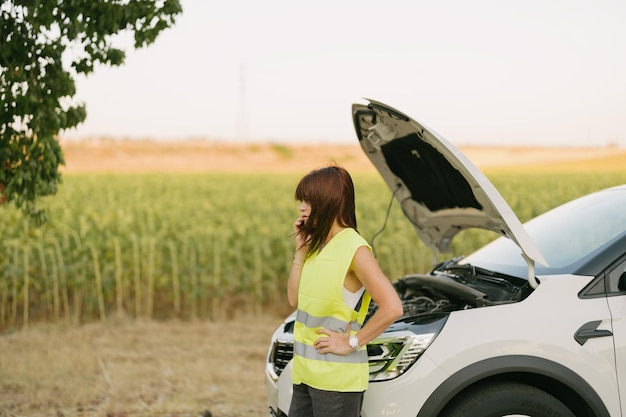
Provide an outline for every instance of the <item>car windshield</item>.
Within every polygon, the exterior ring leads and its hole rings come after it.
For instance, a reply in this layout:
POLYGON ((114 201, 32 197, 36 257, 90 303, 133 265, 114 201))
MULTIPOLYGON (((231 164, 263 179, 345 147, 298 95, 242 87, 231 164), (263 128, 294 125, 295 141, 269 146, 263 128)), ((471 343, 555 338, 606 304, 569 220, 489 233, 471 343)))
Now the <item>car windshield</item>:
MULTIPOLYGON (((552 273, 572 273, 581 260, 626 233, 626 187, 622 186, 591 194, 560 206, 537 217, 523 225, 550 266, 547 267, 537 264, 536 271, 538 275, 552 273)), ((465 258, 462 262, 518 276, 525 276, 527 265, 522 257, 519 247, 508 238, 499 238, 465 258)))

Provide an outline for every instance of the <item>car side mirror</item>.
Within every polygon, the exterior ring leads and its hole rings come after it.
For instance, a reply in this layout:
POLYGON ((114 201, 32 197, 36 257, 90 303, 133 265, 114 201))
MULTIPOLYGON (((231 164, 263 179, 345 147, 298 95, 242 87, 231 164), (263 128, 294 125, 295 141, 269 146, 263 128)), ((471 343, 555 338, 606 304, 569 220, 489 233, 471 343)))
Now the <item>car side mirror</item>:
POLYGON ((626 291, 626 271, 624 271, 621 275, 618 280, 618 290, 621 291, 626 291))

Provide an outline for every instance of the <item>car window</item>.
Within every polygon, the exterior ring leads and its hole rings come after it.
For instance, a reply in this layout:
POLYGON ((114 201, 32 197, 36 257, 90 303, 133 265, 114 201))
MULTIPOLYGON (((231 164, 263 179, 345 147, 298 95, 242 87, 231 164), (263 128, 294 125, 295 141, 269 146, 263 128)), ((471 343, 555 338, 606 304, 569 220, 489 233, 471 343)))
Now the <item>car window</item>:
POLYGON ((598 279, 595 279, 587 289, 583 290, 582 295, 585 297, 591 297, 604 296, 606 291, 605 288, 605 283, 606 281, 603 274, 602 277, 598 279))

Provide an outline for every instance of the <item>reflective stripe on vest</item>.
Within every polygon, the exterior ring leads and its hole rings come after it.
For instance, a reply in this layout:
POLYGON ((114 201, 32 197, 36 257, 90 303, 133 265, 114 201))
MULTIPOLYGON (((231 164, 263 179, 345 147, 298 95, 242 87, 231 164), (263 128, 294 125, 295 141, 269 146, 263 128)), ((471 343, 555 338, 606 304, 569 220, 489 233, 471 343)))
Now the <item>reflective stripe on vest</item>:
POLYGON ((294 342, 294 352, 295 354, 308 359, 330 362, 341 363, 363 364, 364 360, 367 362, 367 352, 365 349, 353 352, 348 355, 339 355, 331 353, 326 353, 322 354, 317 351, 314 346, 307 345, 299 342, 294 342))
POLYGON ((347 330, 349 324, 350 326, 351 333, 360 330, 361 326, 356 319, 355 320, 348 322, 331 317, 316 317, 301 310, 297 310, 296 317, 296 321, 301 323, 310 328, 316 328, 321 327, 335 331, 345 333, 347 330))

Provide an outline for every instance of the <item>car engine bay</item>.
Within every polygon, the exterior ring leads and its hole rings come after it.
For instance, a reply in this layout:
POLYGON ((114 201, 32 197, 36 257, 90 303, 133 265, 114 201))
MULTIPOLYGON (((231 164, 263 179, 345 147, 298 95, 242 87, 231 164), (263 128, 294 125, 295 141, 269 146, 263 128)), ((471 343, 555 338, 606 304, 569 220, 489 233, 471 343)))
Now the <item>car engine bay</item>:
MULTIPOLYGON (((533 291, 527 280, 495 273, 469 265, 464 265, 451 262, 438 265, 430 274, 409 274, 397 280, 393 284, 403 304, 404 313, 403 318, 412 317, 436 313, 447 313, 459 310, 518 302, 527 297, 533 291)), ((372 300, 366 320, 377 310, 376 303, 372 300)))

